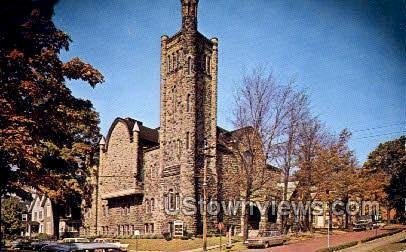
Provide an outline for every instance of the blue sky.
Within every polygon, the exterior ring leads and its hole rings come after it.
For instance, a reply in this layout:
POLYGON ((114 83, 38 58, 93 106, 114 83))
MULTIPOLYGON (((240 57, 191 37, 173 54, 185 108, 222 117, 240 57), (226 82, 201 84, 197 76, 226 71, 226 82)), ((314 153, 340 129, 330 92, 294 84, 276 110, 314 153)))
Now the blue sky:
MULTIPOLYGON (((406 57, 405 40, 406 8, 401 0, 361 1, 328 1, 214 0, 201 0, 199 4, 199 30, 208 37, 219 37, 218 125, 232 129, 230 113, 236 84, 244 71, 248 71, 257 65, 264 65, 271 69, 281 84, 294 77, 298 88, 306 89, 310 95, 312 111, 335 133, 346 127, 354 132, 349 146, 354 149, 360 162, 364 161, 369 153, 380 143, 406 133, 406 57)), ((57 26, 69 34, 73 40, 69 51, 61 53, 64 60, 78 56, 99 69, 105 76, 106 82, 94 89, 75 81, 68 82, 74 95, 91 100, 100 114, 102 134, 105 134, 115 117, 132 117, 151 127, 159 127, 159 86, 160 36, 164 34, 171 35, 178 31, 181 21, 179 0, 141 0, 89 1, 61 0, 55 10, 54 20, 57 26)))

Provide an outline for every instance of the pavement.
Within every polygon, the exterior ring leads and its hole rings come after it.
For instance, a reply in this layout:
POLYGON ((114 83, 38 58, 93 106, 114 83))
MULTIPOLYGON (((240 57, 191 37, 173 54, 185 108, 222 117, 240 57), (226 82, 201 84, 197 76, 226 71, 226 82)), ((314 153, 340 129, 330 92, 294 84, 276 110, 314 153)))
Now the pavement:
POLYGON ((360 244, 351 248, 340 250, 343 252, 350 252, 354 251, 361 252, 367 252, 373 249, 374 249, 387 245, 394 243, 400 242, 406 239, 406 231, 404 231, 390 236, 381 238, 365 243, 360 244))

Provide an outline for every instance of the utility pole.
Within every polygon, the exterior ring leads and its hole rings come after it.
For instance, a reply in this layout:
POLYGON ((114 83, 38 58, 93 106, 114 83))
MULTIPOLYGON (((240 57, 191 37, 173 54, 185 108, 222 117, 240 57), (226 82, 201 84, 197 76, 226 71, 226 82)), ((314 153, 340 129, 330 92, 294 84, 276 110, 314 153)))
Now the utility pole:
POLYGON ((207 234, 208 230, 207 225, 207 201, 208 195, 207 197, 208 189, 208 183, 207 179, 208 173, 209 158, 216 158, 216 157, 215 153, 211 155, 210 151, 213 147, 214 146, 209 146, 209 144, 206 138, 204 139, 203 160, 204 158, 203 176, 203 185, 202 183, 203 191, 203 216, 202 214, 203 220, 203 251, 207 252, 207 234))
POLYGON ((99 164, 96 168, 96 186, 95 203, 95 221, 94 225, 95 229, 95 234, 96 236, 99 235, 98 230, 98 218, 99 210, 98 212, 99 204, 99 164))
POLYGON ((2 200, 3 194, 1 190, 0 197, 0 251, 2 251, 3 247, 3 237, 2 222, 2 200))

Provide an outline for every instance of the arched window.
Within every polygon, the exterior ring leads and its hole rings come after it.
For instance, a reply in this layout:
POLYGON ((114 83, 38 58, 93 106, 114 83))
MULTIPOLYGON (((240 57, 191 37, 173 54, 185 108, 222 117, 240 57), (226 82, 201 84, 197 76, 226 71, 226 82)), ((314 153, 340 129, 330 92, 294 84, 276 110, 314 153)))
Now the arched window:
POLYGON ((145 206, 146 210, 145 208, 146 213, 148 213, 150 209, 149 201, 147 198, 145 201, 145 206))
POLYGON ((176 193, 175 200, 175 208, 176 210, 180 209, 180 198, 179 193, 176 193))
POLYGON ((181 142, 179 138, 177 141, 177 154, 179 160, 181 156, 181 142))
POLYGON ((155 202, 153 197, 150 201, 151 207, 151 212, 155 210, 155 202))
POLYGON ((211 64, 210 65, 211 59, 210 55, 209 57, 208 55, 206 58, 206 71, 209 75, 210 74, 210 70, 211 64))
POLYGON ((190 112, 190 94, 187 94, 186 108, 187 112, 190 112))
POLYGON ((177 50, 174 54, 174 63, 175 67, 173 68, 177 69, 178 67, 178 60, 179 62, 178 56, 178 52, 177 50))
POLYGON ((175 194, 174 193, 172 189, 170 189, 169 192, 169 200, 168 209, 171 210, 175 210, 176 204, 175 194))
POLYGON ((186 140, 185 138, 186 142, 186 149, 188 150, 190 147, 190 136, 189 132, 186 132, 186 140))
POLYGON ((164 194, 164 199, 163 204, 165 209, 168 209, 169 208, 169 204, 168 195, 166 194, 164 194))
POLYGON ((172 55, 172 70, 174 71, 176 68, 176 55, 174 52, 172 55))
POLYGON ((192 59, 189 55, 188 60, 188 73, 190 76, 192 69, 192 59))
POLYGON ((174 112, 177 112, 176 99, 176 86, 174 86, 172 90, 172 100, 173 104, 174 112))

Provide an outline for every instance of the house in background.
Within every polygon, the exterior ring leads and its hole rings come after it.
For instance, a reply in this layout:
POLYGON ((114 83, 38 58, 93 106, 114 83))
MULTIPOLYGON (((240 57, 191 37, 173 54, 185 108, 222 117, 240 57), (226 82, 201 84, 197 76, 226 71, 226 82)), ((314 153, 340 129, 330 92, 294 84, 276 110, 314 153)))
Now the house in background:
POLYGON ((41 233, 46 234, 52 236, 54 235, 54 226, 52 206, 50 199, 45 196, 41 196, 34 193, 33 199, 28 209, 27 228, 26 236, 35 236, 41 233))
MULTIPOLYGON (((27 223, 26 228, 25 236, 34 237, 40 234, 45 234, 51 236, 55 236, 54 227, 54 210, 50 199, 44 195, 33 194, 33 199, 30 204, 28 210, 28 214, 24 214, 22 217, 23 221, 27 223)), ((66 208, 66 212, 62 213, 59 222, 59 237, 72 237, 79 236, 79 228, 81 224, 80 217, 80 207, 71 206, 66 208)))

